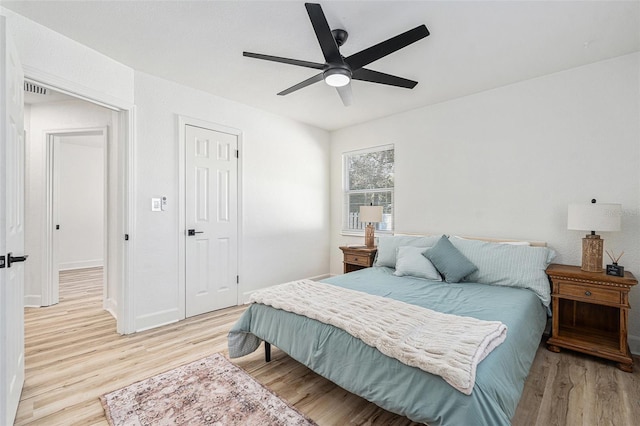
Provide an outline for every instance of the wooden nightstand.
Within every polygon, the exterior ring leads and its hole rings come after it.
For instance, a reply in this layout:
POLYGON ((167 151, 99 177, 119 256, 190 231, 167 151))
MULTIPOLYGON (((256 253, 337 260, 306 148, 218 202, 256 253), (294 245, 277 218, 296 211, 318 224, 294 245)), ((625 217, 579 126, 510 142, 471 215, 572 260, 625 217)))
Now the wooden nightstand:
POLYGON ((628 312, 630 308, 628 295, 632 286, 638 282, 630 272, 626 272, 624 277, 608 276, 604 272, 596 273, 582 271, 579 266, 552 264, 545 270, 552 283, 552 335, 547 342, 547 346, 550 351, 559 352, 561 347, 616 361, 619 369, 632 373, 633 361, 627 342, 627 332, 628 312))
POLYGON ((373 266, 373 263, 377 252, 377 248, 357 247, 351 247, 341 246, 340 248, 343 252, 344 273, 346 273, 373 266))

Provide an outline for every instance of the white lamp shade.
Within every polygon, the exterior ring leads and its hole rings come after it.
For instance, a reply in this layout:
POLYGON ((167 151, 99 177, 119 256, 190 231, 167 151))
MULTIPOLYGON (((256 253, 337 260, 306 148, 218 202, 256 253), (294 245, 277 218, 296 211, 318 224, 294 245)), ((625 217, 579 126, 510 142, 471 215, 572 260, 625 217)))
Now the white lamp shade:
POLYGON ((589 204, 570 204, 568 207, 568 224, 567 228, 570 230, 595 231, 602 231, 607 232, 616 231, 620 231, 621 227, 621 204, 593 203, 589 204))
POLYGON ((359 214, 359 221, 364 223, 369 222, 381 222, 382 220, 383 206, 361 206, 359 214))

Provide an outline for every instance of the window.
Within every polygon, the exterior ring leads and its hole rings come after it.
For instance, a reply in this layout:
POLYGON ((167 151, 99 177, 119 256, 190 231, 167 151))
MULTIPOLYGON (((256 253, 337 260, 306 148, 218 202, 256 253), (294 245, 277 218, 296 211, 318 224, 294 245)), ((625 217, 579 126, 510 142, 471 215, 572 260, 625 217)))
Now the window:
POLYGON ((394 145, 385 146, 351 152, 343 154, 344 206, 343 231, 361 233, 365 225, 358 220, 360 206, 366 205, 383 206, 383 217, 382 222, 376 224, 376 230, 383 231, 393 231, 394 164, 394 145))

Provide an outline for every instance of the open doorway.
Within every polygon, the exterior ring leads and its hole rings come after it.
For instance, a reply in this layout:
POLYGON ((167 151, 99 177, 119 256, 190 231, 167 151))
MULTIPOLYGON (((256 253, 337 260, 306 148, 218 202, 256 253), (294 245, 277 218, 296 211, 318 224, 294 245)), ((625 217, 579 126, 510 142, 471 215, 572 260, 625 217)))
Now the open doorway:
POLYGON ((26 230, 25 241, 33 261, 26 270, 25 283, 25 305, 30 306, 49 306, 59 302, 59 272, 89 268, 102 268, 103 284, 103 307, 118 319, 118 297, 122 276, 118 271, 123 266, 117 264, 122 242, 117 232, 122 215, 118 203, 121 198, 118 176, 118 146, 119 112, 30 82, 25 82, 25 120, 27 155, 25 215, 26 230))
POLYGON ((51 232, 50 263, 51 267, 50 278, 52 300, 57 303, 59 299, 59 278, 61 273, 81 272, 91 269, 103 275, 103 306, 108 307, 108 282, 104 267, 108 264, 106 243, 108 234, 106 215, 107 199, 106 195, 107 169, 106 157, 108 128, 97 129, 77 129, 66 131, 52 131, 46 133, 48 180, 49 184, 47 200, 47 227, 51 232))

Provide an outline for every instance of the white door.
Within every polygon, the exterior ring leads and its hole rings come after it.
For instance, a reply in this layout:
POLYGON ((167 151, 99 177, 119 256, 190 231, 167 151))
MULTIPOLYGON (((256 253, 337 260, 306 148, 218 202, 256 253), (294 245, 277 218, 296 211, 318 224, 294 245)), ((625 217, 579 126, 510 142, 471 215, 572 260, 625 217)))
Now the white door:
POLYGON ((185 130, 186 152, 185 158, 186 210, 186 274, 185 305, 187 317, 231 306, 237 304, 238 245, 237 182, 238 161, 237 157, 238 141, 237 135, 187 125, 185 130))
POLYGON ((24 381, 24 262, 24 155, 23 98, 23 72, 15 49, 8 38, 5 18, 0 16, 0 111, 0 132, 2 139, 0 144, 0 256, 4 257, 0 264, 0 315, 0 424, 13 425, 24 381))

